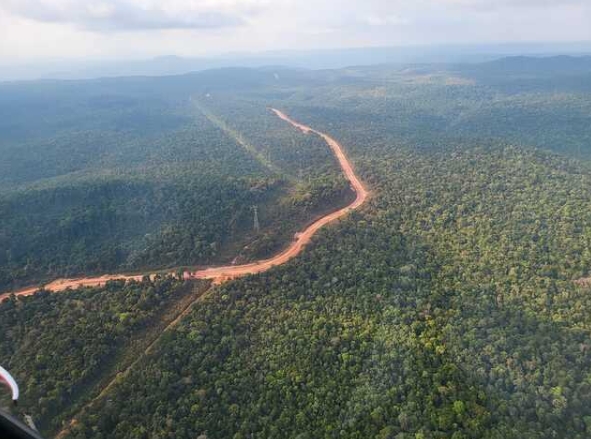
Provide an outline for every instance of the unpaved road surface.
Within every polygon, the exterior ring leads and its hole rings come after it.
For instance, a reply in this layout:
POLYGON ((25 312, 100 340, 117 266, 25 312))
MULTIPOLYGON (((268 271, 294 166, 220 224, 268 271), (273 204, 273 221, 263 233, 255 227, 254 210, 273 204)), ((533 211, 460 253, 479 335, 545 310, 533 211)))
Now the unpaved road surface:
MULTIPOLYGON (((275 266, 282 265, 298 255, 309 242, 316 232, 324 226, 345 216, 351 211, 360 207, 367 200, 369 193, 354 171, 352 166, 339 143, 328 135, 295 121, 284 113, 276 109, 271 109, 277 116, 288 123, 306 133, 313 133, 322 137, 331 149, 338 161, 344 174, 349 181, 356 194, 355 200, 347 206, 319 219, 297 234, 293 242, 284 250, 271 258, 243 265, 232 265, 206 268, 198 271, 185 273, 185 278, 192 279, 212 279, 216 284, 247 275, 260 273, 268 270, 275 266)), ((58 279, 44 286, 45 291, 59 292, 83 286, 103 286, 107 281, 116 279, 141 281, 143 275, 132 275, 114 274, 101 276, 73 279, 58 279)), ((33 295, 40 287, 33 287, 14 292, 18 296, 33 295)), ((12 293, 0 294, 0 300, 8 296, 12 293)))
MULTIPOLYGON (((128 275, 115 274, 111 275, 105 275, 94 277, 70 279, 58 279, 47 284, 42 289, 53 292, 58 292, 70 289, 74 289, 80 287, 88 287, 101 286, 112 280, 118 280, 120 279, 141 281, 144 275, 128 275)), ((40 289, 39 287, 30 287, 13 293, 18 296, 25 296, 32 295, 40 289)), ((4 297, 8 297, 11 293, 5 293, 0 295, 0 302, 4 297)))
POLYGON ((339 143, 330 136, 295 121, 284 113, 276 109, 271 109, 277 116, 306 133, 315 133, 324 139, 335 155, 345 175, 356 194, 355 200, 349 205, 321 218, 296 235, 295 239, 288 248, 271 258, 244 265, 233 265, 207 268, 189 274, 191 278, 208 279, 220 282, 251 274, 261 273, 271 268, 285 263, 299 254, 317 231, 325 225, 346 215, 351 211, 361 206, 366 200, 368 196, 368 191, 355 173, 352 166, 339 143))

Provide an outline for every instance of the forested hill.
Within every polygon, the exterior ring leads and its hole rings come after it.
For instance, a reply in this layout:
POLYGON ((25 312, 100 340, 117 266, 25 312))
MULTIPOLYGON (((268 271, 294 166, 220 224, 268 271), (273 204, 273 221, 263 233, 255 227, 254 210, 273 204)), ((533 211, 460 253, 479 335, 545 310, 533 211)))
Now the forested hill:
MULTIPOLYGON (((199 125, 188 142, 179 142, 174 128, 169 143, 157 143, 158 161, 169 160, 167 181, 178 182, 184 162, 220 179, 206 188, 204 205, 223 209, 232 199, 238 207, 243 194, 259 194, 253 187, 278 188, 279 198, 270 197, 267 206, 278 206, 277 225, 297 211, 317 212, 343 190, 325 147, 268 117, 266 106, 281 108, 297 119, 338 139, 373 194, 368 205, 332 227, 324 228, 301 256, 268 272, 215 287, 126 374, 73 423, 66 436, 75 439, 122 438, 378 438, 383 439, 546 438, 585 439, 591 435, 591 173, 591 95, 588 90, 590 75, 581 71, 570 77, 543 67, 543 62, 560 63, 558 59, 532 62, 529 81, 507 60, 497 62, 508 66, 428 65, 360 67, 320 72, 258 71, 265 80, 229 89, 206 87, 191 96, 199 125), (227 181, 252 185, 232 189, 223 197, 212 190, 227 181), (184 160, 195 144, 207 159, 184 160), (229 159, 208 165, 227 146, 229 159), (223 137, 215 147, 199 133, 223 137), (235 153, 252 160, 233 163, 235 153)), ((146 325, 158 301, 165 307, 187 285, 170 280, 145 283, 108 287, 126 301, 126 309, 110 301, 96 303, 110 292, 105 290, 35 296, 0 304, 0 321, 22 317, 21 351, 31 361, 19 361, 6 349, 0 363, 10 362, 17 376, 29 379, 27 406, 33 412, 47 413, 47 399, 36 400, 34 380, 46 366, 47 357, 33 358, 39 327, 44 328, 45 344, 62 350, 58 320, 88 328, 107 328, 113 335, 146 325)), ((69 362, 60 363, 64 374, 71 370, 72 382, 51 383, 49 397, 75 412, 64 396, 78 385, 82 370, 93 370, 76 361, 79 351, 72 349, 69 362)), ((83 181, 101 174, 89 168, 83 172, 18 184, 9 190, 14 198, 46 186, 83 181)), ((173 224, 202 223, 212 209, 194 211, 201 198, 183 200, 190 214, 173 224)), ((176 244, 167 251, 155 246, 154 258, 175 257, 176 244)), ((46 433, 57 431, 68 415, 44 424, 46 433)), ((134 178, 153 168, 142 161, 134 178)), ((105 358, 90 350, 99 365, 105 358)), ((159 206, 148 196, 144 206, 159 206)), ((134 155, 143 141, 129 147, 134 155)))
MULTIPOLYGON (((522 77, 526 75, 534 79, 538 77, 563 77, 575 75, 591 74, 591 56, 564 56, 542 57, 536 57, 520 56, 508 57, 484 63, 471 65, 473 71, 477 71, 483 74, 503 76, 510 78, 519 74, 522 77)), ((468 70, 468 66, 464 66, 464 69, 468 70)))

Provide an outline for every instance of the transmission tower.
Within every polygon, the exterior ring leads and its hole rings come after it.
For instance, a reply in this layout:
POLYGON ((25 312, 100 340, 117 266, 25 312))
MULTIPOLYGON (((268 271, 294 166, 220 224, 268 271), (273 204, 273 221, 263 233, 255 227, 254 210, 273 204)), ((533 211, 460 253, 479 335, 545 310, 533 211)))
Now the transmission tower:
POLYGON ((258 215, 258 206, 254 205, 252 208, 254 212, 254 230, 257 232, 261 231, 260 230, 260 225, 258 215))

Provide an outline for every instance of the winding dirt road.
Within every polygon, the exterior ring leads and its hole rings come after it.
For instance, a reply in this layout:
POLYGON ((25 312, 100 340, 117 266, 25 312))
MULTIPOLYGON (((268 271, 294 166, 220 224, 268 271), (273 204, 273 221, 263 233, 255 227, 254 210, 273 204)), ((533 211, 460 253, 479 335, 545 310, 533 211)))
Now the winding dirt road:
MULTIPOLYGON (((309 242, 315 233, 324 226, 345 216, 351 211, 360 207, 367 200, 369 193, 354 171, 352 166, 339 143, 334 139, 326 134, 295 121, 284 113, 276 109, 271 109, 277 116, 305 133, 315 133, 324 139, 333 152, 352 188, 356 193, 356 198, 351 204, 319 219, 297 234, 293 242, 284 250, 271 258, 243 265, 232 265, 206 268, 198 271, 185 273, 185 279, 212 279, 216 284, 247 275, 260 273, 268 270, 275 266, 282 265, 298 255, 309 242)), ((59 279, 45 285, 43 289, 54 292, 58 292, 83 286, 103 286, 107 281, 116 279, 129 280, 141 280, 143 275, 129 275, 115 274, 93 277, 70 279, 59 279)), ((38 291, 39 287, 33 287, 14 292, 18 296, 31 295, 38 291)), ((12 293, 0 294, 0 300, 8 296, 12 293)))
POLYGON ((319 219, 298 234, 290 246, 280 253, 268 259, 244 265, 234 265, 215 267, 189 273, 191 278, 212 279, 216 282, 221 282, 246 275, 264 272, 275 266, 283 264, 298 255, 316 232, 325 225, 338 219, 362 205, 368 197, 368 192, 354 171, 352 166, 339 143, 330 136, 295 121, 284 113, 276 109, 271 109, 277 116, 306 133, 315 133, 324 139, 335 155, 346 177, 350 182, 353 189, 356 193, 356 198, 351 204, 319 219))

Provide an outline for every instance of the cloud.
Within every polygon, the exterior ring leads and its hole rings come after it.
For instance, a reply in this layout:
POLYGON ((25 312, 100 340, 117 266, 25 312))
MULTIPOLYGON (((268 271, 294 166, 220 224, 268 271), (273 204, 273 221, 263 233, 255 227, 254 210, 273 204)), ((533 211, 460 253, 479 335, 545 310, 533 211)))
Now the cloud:
POLYGON ((366 24, 370 26, 391 26, 404 25, 409 23, 408 19, 403 17, 396 14, 383 15, 371 14, 362 19, 362 23, 366 24))
POLYGON ((0 0, 0 7, 13 15, 43 23, 71 24, 77 28, 98 32, 171 29, 207 29, 239 27, 258 21, 256 17, 268 15, 279 22, 279 27, 297 21, 302 32, 310 32, 304 28, 334 28, 359 25, 370 27, 396 27, 425 21, 425 17, 433 16, 442 20, 449 18, 453 20, 467 13, 490 13, 515 9, 548 9, 570 6, 583 5, 590 0, 373 0, 360 2, 353 0, 0 0))
POLYGON ((577 4, 584 3, 585 0, 497 0, 493 1, 489 0, 436 0, 436 2, 469 6, 478 6, 485 5, 489 6, 508 5, 520 7, 538 7, 553 6, 571 4, 577 4))
POLYGON ((547 41, 591 41, 591 0, 234 0, 0 0, 0 61, 60 58, 138 58, 174 54, 181 56, 200 56, 242 51, 251 52, 273 50, 428 44, 547 41))
POLYGON ((247 17, 256 13, 265 1, 247 0, 140 0, 0 0, 0 7, 15 15, 38 22, 71 24, 83 29, 95 31, 124 31, 170 29, 205 29, 240 26, 245 23, 247 17))

